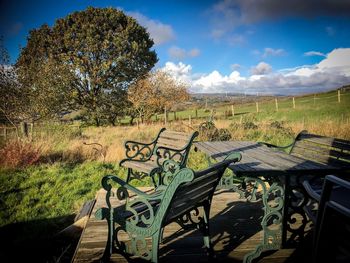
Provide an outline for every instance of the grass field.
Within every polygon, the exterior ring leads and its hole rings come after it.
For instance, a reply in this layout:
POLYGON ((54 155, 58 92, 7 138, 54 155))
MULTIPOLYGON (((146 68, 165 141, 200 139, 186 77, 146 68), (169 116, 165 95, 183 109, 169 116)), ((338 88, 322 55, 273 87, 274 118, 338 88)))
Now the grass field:
MULTIPOLYGON (((123 141, 130 139, 140 141, 150 141, 164 125, 161 121, 153 123, 136 126, 102 127, 86 127, 79 129, 75 127, 49 124, 33 132, 32 140, 23 140, 18 143, 10 140, 0 150, 0 236, 10 235, 14 247, 30 243, 34 240, 39 244, 71 223, 85 201, 93 199, 96 192, 100 187, 100 181, 103 175, 112 173, 125 178, 126 171, 118 167, 118 163, 124 156, 123 141)), ((233 140, 241 140, 264 141, 280 145, 285 145, 291 142, 297 133, 304 129, 314 133, 346 139, 350 139, 350 92, 342 93, 340 104, 336 92, 327 93, 295 98, 295 109, 291 98, 278 98, 278 112, 274 100, 259 101, 259 113, 256 112, 256 104, 234 104, 235 116, 232 117, 231 104, 222 105, 209 105, 207 111, 197 108, 197 116, 203 119, 195 119, 195 109, 177 112, 176 117, 183 120, 172 121, 173 112, 169 114, 167 127, 174 130, 189 131, 197 130, 200 123, 215 109, 214 121, 217 128, 227 129, 233 140), (191 115, 191 124, 187 118, 191 115)), ((204 154, 191 152, 188 166, 196 170, 206 167, 208 163, 204 154)), ((51 248, 43 256, 43 261, 53 261, 63 253, 64 243, 61 247, 51 248)), ((138 186, 149 182, 139 182, 138 186)))

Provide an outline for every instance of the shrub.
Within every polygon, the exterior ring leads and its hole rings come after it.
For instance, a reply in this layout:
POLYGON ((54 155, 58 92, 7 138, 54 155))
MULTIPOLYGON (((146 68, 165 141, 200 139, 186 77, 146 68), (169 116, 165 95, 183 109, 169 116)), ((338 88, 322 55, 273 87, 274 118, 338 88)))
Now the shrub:
POLYGON ((222 141, 229 141, 231 138, 231 134, 229 130, 227 129, 221 128, 223 129, 219 129, 219 140, 222 141))
POLYGON ((215 124, 211 121, 208 121, 201 124, 200 123, 199 130, 199 138, 200 140, 217 141, 227 141, 231 139, 231 134, 229 130, 227 129, 220 129, 216 128, 215 124))
POLYGON ((270 123, 270 127, 272 128, 281 129, 285 128, 283 126, 283 122, 276 121, 272 121, 274 122, 270 123))
POLYGON ((255 129, 259 128, 258 127, 254 122, 248 121, 246 122, 244 122, 243 125, 244 130, 255 129))
POLYGON ((8 168, 22 168, 37 163, 41 155, 41 147, 39 147, 30 142, 26 141, 18 140, 14 140, 8 142, 0 151, 0 166, 8 168))
POLYGON ((219 132, 215 125, 212 121, 208 121, 201 123, 199 127, 199 139, 202 140, 213 141, 217 140, 218 136, 219 136, 219 132))

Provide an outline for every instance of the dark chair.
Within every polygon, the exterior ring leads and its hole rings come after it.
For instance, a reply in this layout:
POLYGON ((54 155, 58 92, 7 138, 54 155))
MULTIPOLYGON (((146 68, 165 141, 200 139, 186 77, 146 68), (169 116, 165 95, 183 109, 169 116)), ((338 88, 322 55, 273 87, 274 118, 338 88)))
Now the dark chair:
POLYGON ((305 212, 314 224, 314 231, 312 255, 313 262, 350 262, 350 182, 334 175, 327 175, 323 181, 323 187, 322 187, 314 181, 306 180, 303 183, 304 188, 309 196, 309 202, 307 206, 305 206, 305 212), (316 203, 318 207, 316 215, 313 213, 314 209, 309 209, 312 207, 312 203, 316 203))

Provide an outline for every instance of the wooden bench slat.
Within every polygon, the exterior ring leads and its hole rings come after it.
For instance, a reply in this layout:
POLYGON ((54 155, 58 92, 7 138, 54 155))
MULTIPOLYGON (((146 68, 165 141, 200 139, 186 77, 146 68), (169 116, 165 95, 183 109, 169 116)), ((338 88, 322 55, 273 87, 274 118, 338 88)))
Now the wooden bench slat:
MULTIPOLYGON (((126 144, 126 154, 127 158, 122 160, 120 163, 121 166, 128 168, 127 182, 128 182, 134 179, 141 179, 135 176, 134 170, 140 173, 143 173, 152 177, 154 173, 159 173, 161 170, 161 166, 166 159, 171 159, 177 162, 180 166, 180 168, 186 167, 189 152, 195 137, 198 136, 198 132, 188 133, 173 131, 169 131, 162 127, 157 136, 153 141, 151 147, 142 148, 141 143, 130 141, 126 144), (140 160, 144 161, 143 163, 134 161, 140 160), (165 148, 171 148, 168 152, 165 148), (138 149, 145 149, 143 151, 138 149), (153 169, 157 167, 160 169, 153 169)), ((157 187, 161 180, 157 181, 153 180, 154 185, 157 187)))
POLYGON ((311 134, 305 134, 301 136, 300 137, 297 142, 300 140, 303 140, 311 142, 318 144, 329 146, 340 149, 350 151, 350 142, 346 140, 335 138, 322 136, 311 134))
POLYGON ((149 172, 158 166, 157 162, 151 160, 146 162, 131 161, 127 161, 123 163, 123 166, 127 168, 135 169, 139 171, 146 172, 148 173, 149 172))
POLYGON ((342 139, 335 138, 312 134, 310 134, 304 131, 298 135, 295 142, 290 154, 296 156, 309 160, 329 165, 336 167, 350 167, 350 141, 342 139))
POLYGON ((162 138, 175 139, 177 140, 188 141, 188 138, 192 135, 190 134, 181 132, 177 132, 165 130, 160 136, 162 138))
POLYGON ((292 154, 296 153, 303 154, 303 152, 313 152, 317 157, 317 155, 328 156, 333 158, 342 159, 350 161, 350 154, 348 153, 343 152, 339 151, 339 149, 336 150, 331 148, 318 147, 317 145, 314 145, 303 142, 304 143, 299 143, 294 146, 293 149, 292 154))
POLYGON ((165 138, 159 138, 157 144, 157 146, 163 146, 171 148, 180 149, 181 149, 187 145, 187 140, 186 142, 181 140, 172 140, 165 138))

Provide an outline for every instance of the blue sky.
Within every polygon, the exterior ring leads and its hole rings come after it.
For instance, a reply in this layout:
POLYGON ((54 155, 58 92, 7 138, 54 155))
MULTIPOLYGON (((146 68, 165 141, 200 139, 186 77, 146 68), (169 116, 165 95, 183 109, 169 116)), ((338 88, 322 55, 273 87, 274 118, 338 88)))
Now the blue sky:
POLYGON ((25 46, 29 30, 40 26, 45 23, 52 25, 57 18, 61 18, 74 11, 83 10, 88 6, 101 7, 111 6, 122 10, 136 19, 147 28, 155 42, 155 47, 159 60, 155 68, 166 70, 178 79, 188 84, 192 92, 239 92, 267 94, 290 94, 314 92, 328 90, 346 84, 350 84, 350 0, 267 0, 179 1, 101 0, 47 1, 1 0, 0 34, 4 36, 5 45, 9 52, 13 63, 19 55, 19 46, 25 46))

